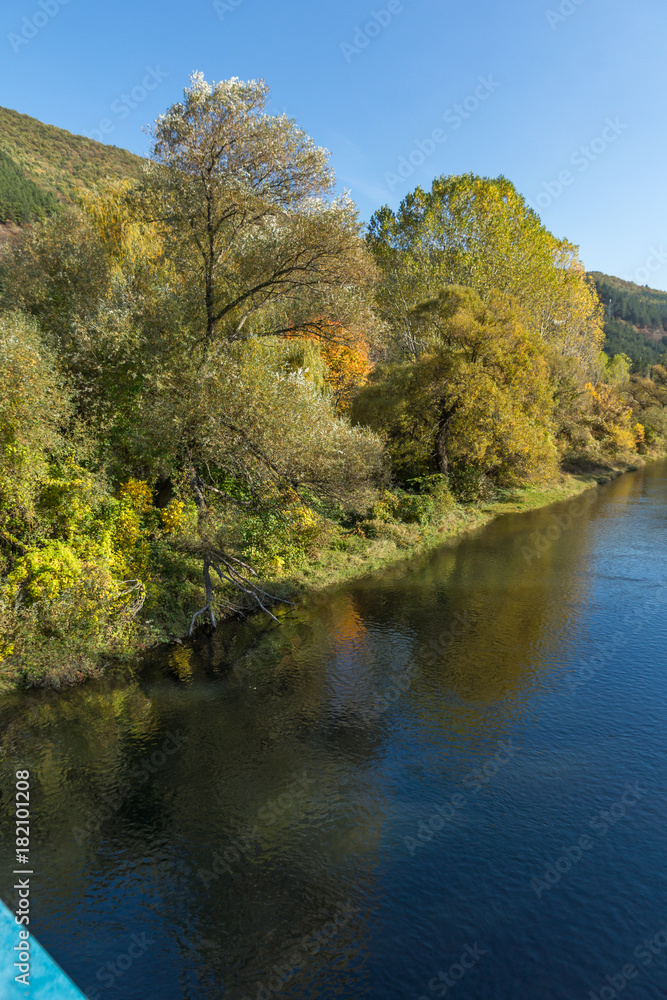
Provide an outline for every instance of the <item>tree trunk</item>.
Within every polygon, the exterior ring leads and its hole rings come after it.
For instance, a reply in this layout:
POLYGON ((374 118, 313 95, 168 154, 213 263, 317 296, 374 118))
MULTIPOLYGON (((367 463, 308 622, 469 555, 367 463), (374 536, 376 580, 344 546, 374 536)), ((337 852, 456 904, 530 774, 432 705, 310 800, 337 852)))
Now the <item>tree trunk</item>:
MULTIPOLYGON (((206 599, 205 606, 193 616, 188 634, 192 637, 195 622, 199 617, 208 612, 214 632, 217 626, 213 606, 213 595, 211 573, 212 560, 209 552, 204 553, 203 577, 206 599)), ((208 509, 202 483, 198 473, 192 463, 189 469, 189 475, 195 501, 198 511, 198 526, 201 535, 205 538, 208 518, 208 509)))

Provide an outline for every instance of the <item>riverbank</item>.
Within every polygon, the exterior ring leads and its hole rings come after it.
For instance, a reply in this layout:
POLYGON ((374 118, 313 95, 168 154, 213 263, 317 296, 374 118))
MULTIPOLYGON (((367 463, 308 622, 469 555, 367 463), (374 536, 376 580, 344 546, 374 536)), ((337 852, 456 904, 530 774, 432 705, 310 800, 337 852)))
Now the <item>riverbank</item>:
POLYGON ((642 463, 620 468, 600 468, 584 473, 562 473, 556 483, 543 486, 529 486, 506 491, 502 497, 486 503, 454 506, 439 522, 426 525, 387 525, 385 537, 371 538, 362 530, 348 533, 344 547, 330 547, 321 552, 318 560, 292 572, 289 577, 266 578, 261 585, 280 597, 304 604, 330 588, 412 560, 446 543, 453 542, 470 532, 481 528, 503 514, 527 512, 573 498, 626 472, 636 470, 642 463))
MULTIPOLYGON (((563 472, 555 483, 505 490, 492 501, 463 504, 450 499, 443 513, 422 523, 405 523, 392 518, 361 520, 348 530, 335 524, 315 550, 276 573, 262 574, 260 585, 264 591, 303 607, 327 599, 327 591, 341 584, 405 564, 447 543, 451 543, 471 532, 480 529, 502 514, 532 511, 575 496, 645 463, 640 460, 637 464, 614 468, 606 467, 578 473, 563 472)), ((0 664, 0 693, 21 687, 59 688, 79 684, 90 678, 117 675, 131 676, 136 672, 140 656, 164 644, 187 641, 187 626, 194 607, 201 607, 202 599, 199 562, 190 559, 177 608, 165 611, 164 618, 145 620, 125 639, 121 655, 113 649, 87 646, 85 640, 73 630, 71 639, 35 651, 35 667, 18 664, 12 655, 0 664)), ((235 617, 221 604, 216 610, 218 621, 235 617)), ((256 612, 257 606, 247 603, 241 614, 256 612)))

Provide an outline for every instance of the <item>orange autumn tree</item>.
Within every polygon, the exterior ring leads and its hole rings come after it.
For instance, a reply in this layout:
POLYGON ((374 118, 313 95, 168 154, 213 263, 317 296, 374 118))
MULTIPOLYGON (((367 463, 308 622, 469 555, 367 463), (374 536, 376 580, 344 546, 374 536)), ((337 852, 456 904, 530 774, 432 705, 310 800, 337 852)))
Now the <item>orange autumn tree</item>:
MULTIPOLYGON (((370 358, 369 346, 363 334, 353 333, 336 323, 329 322, 325 326, 338 328, 334 337, 325 339, 317 337, 303 331, 296 331, 287 334, 288 338, 302 340, 315 345, 326 366, 324 379, 334 398, 337 410, 342 413, 347 412, 359 391, 367 382, 374 365, 370 358)), ((322 317, 317 317, 316 324, 320 323, 322 317)))

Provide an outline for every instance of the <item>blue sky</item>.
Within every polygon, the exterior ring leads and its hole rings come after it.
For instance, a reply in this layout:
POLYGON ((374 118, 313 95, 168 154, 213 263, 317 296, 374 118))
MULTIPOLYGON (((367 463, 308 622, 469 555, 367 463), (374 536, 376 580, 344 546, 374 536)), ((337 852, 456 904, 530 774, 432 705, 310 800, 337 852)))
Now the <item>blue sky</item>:
POLYGON ((551 231, 578 244, 586 266, 667 290, 667 201, 664 196, 667 132, 664 110, 667 92, 667 6, 663 0, 465 0, 457 3, 428 0, 350 0, 280 4, 268 0, 176 0, 66 0, 5 0, 0 13, 0 103, 77 133, 90 134, 144 155, 149 143, 141 129, 178 98, 192 71, 201 70, 209 80, 264 77, 271 86, 273 109, 291 114, 331 155, 341 188, 349 188, 365 220, 383 203, 396 207, 405 193, 443 173, 505 174, 531 203, 551 231))

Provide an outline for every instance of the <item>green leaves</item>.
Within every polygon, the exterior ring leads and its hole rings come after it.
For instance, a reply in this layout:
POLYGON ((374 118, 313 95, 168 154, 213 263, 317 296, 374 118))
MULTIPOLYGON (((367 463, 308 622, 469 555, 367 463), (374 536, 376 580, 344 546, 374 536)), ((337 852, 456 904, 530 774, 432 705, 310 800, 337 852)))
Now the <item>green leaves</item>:
POLYGON ((417 361, 391 365, 378 371, 368 387, 361 392, 353 410, 353 417, 385 435, 398 472, 404 477, 429 471, 449 472, 450 463, 473 467, 483 474, 492 474, 499 483, 508 484, 549 477, 556 469, 556 453, 551 430, 553 402, 546 363, 537 337, 524 327, 512 302, 494 292, 486 305, 474 290, 453 286, 415 308, 409 315, 424 347, 417 361))
POLYGON ((59 206, 54 196, 38 187, 7 154, 0 150, 0 219, 22 224, 37 220, 56 211, 59 206))
POLYGON ((457 285, 471 287, 486 302, 494 291, 511 297, 523 314, 524 321, 538 333, 549 349, 577 357, 582 366, 581 387, 595 366, 602 338, 599 306, 571 243, 553 238, 506 177, 491 179, 470 174, 436 178, 429 193, 419 188, 405 198, 396 214, 386 207, 375 213, 369 228, 368 243, 384 276, 378 292, 378 305, 392 332, 395 353, 416 358, 425 347, 424 330, 415 329, 413 307, 438 294, 444 286, 457 285))

